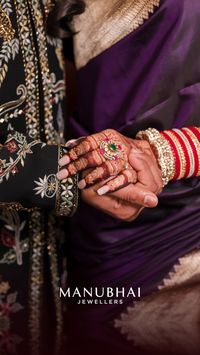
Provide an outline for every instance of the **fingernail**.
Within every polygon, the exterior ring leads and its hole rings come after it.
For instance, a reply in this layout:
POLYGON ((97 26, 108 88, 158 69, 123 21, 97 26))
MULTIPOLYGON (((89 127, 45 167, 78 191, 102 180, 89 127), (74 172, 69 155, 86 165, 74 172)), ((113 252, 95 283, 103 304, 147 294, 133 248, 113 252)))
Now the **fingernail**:
POLYGON ((78 188, 82 190, 83 189, 87 186, 86 185, 85 179, 81 179, 83 180, 80 180, 78 184, 78 188))
POLYGON ((59 171, 56 175, 57 179, 60 180, 66 179, 68 176, 69 175, 67 169, 63 169, 59 171))
POLYGON ((73 140, 69 140, 65 145, 65 147, 69 148, 70 147, 74 145, 76 143, 77 139, 71 139, 73 140))
POLYGON ((65 147, 70 148, 72 148, 76 146, 79 142, 85 138, 87 137, 84 136, 82 136, 76 139, 69 140, 65 145, 65 147))
POLYGON ((101 188, 97 190, 98 195, 102 196, 103 195, 107 193, 108 191, 109 193, 109 189, 110 190, 108 186, 105 186, 101 187, 101 188))
POLYGON ((147 207, 154 207, 158 204, 158 200, 156 196, 150 194, 146 194, 148 195, 145 195, 144 200, 144 205, 147 207))
POLYGON ((59 161, 60 162, 58 162, 61 167, 69 164, 70 162, 70 158, 66 155, 62 157, 59 161))

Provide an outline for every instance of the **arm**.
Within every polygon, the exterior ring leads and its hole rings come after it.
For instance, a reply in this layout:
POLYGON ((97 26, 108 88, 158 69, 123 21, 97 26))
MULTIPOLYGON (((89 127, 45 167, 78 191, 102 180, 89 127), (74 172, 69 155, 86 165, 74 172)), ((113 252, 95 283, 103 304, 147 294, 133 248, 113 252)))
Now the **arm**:
POLYGON ((60 184, 56 178, 56 174, 58 170, 58 161, 66 150, 65 148, 54 145, 47 145, 37 140, 33 141, 20 133, 14 132, 8 136, 4 144, 0 146, 0 208, 29 209, 41 208, 46 209, 56 209, 57 214, 65 215, 69 215, 73 213, 76 208, 77 200, 76 181, 76 177, 70 178, 60 184))

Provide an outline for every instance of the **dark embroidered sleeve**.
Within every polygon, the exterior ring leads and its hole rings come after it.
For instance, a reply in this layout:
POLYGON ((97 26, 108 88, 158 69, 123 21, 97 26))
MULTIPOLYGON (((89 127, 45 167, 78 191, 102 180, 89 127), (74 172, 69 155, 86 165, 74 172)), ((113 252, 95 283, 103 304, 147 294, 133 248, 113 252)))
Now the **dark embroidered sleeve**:
POLYGON ((41 208, 44 209, 56 209, 57 214, 70 216, 75 212, 78 200, 77 185, 77 177, 68 179, 64 182, 60 183, 56 178, 56 174, 58 169, 58 158, 65 152, 65 148, 54 145, 47 145, 37 140, 32 141, 20 133, 16 132, 10 135, 3 146, 0 146, 0 208, 29 209, 41 208))

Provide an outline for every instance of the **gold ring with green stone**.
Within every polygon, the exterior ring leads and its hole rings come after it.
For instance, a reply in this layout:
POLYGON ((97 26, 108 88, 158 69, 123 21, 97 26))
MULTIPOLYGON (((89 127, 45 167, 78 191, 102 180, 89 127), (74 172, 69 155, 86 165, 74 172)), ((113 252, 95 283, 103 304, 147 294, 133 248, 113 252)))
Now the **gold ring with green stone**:
POLYGON ((104 156, 106 159, 111 160, 118 160, 122 154, 122 146, 111 140, 108 139, 110 138, 106 138, 100 142, 100 154, 104 156))

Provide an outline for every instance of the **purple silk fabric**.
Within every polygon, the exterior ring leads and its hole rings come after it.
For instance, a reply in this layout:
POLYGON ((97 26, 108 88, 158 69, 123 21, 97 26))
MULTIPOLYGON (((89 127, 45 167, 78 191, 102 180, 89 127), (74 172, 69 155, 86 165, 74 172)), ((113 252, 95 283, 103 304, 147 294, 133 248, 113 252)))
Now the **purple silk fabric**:
MULTIPOLYGON (((200 48, 199 44, 200 26, 200 2, 195 0, 162 0, 159 8, 142 26, 93 59, 78 72, 79 99, 78 116, 70 120, 71 136, 76 137, 87 135, 109 128, 113 128, 133 138, 137 130, 154 127, 160 130, 193 125, 200 126, 200 48)), ((133 223, 124 223, 112 218, 90 207, 82 202, 76 215, 69 221, 70 232, 68 240, 69 274, 69 282, 73 285, 141 287, 142 296, 154 290, 181 256, 200 246, 200 180, 196 178, 181 182, 169 184, 160 198, 160 206, 153 210, 147 210, 133 223)), ((91 324, 88 319, 98 322, 110 321, 122 311, 126 304, 120 306, 98 306, 82 309, 82 324, 91 324)), ((71 323, 76 322, 80 315, 81 306, 73 306, 71 310, 71 323)))

